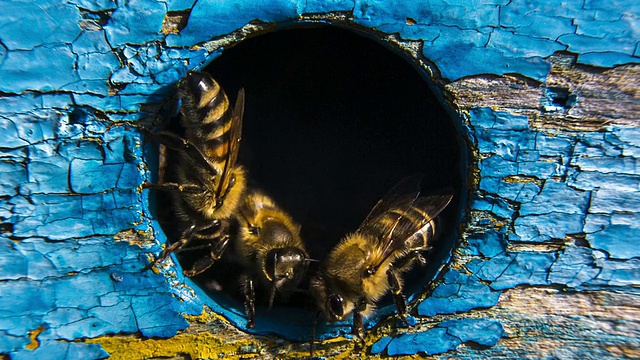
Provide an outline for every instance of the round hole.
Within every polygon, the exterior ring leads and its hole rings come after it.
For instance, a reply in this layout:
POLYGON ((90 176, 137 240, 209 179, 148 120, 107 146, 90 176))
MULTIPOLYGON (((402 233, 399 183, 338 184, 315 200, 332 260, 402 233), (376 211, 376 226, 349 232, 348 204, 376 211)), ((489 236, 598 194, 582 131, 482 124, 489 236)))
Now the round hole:
MULTIPOLYGON (((434 191, 447 187, 454 188, 455 198, 443 214, 444 235, 429 256, 430 264, 409 274, 404 290, 406 295, 419 294, 449 259, 457 238, 456 229, 466 187, 466 152, 456 126, 458 121, 434 94, 434 88, 424 73, 405 56, 371 38, 346 29, 329 26, 318 26, 281 30, 247 39, 226 50, 204 69, 219 81, 233 102, 240 87, 247 91, 240 161, 248 170, 251 183, 267 192, 302 225, 302 234, 312 258, 322 260, 345 234, 355 231, 378 200, 400 179, 416 173, 424 173, 424 192, 434 191)), ((306 295, 300 295, 281 307, 298 308, 292 312, 275 309, 268 313, 264 307, 257 308, 256 331, 265 330, 264 321, 272 321, 267 331, 288 335, 284 323, 296 318, 309 338, 315 311, 310 311, 306 295)), ((221 297, 218 286, 237 289, 237 282, 212 281, 220 269, 214 268, 194 280, 217 301, 231 301, 221 297)), ((237 300, 229 306, 242 313, 242 303, 237 300)))

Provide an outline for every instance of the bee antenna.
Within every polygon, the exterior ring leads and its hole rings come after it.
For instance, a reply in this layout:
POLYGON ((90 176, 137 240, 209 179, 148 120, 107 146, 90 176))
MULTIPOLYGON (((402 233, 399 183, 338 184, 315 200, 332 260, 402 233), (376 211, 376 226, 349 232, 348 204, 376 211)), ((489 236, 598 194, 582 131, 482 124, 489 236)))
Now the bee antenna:
POLYGON ((304 260, 304 266, 307 267, 309 271, 318 272, 320 260, 308 258, 304 260))
POLYGON ((269 300, 269 307, 267 308, 271 309, 273 306, 274 301, 276 293, 276 287, 275 285, 271 287, 271 292, 269 300))

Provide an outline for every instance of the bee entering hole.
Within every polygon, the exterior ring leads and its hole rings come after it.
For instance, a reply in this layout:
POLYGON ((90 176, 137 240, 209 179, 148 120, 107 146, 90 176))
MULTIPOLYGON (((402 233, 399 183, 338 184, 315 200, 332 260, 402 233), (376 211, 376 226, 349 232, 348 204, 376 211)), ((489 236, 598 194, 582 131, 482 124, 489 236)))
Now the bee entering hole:
MULTIPOLYGON (((457 128, 459 122, 434 94, 434 86, 412 59, 369 37, 339 27, 317 26, 285 29, 245 40, 228 49, 200 73, 191 73, 181 84, 192 97, 183 102, 182 116, 197 122, 203 111, 183 107, 219 103, 207 98, 215 85, 202 82, 210 75, 228 95, 228 112, 242 117, 241 141, 235 166, 241 167, 228 187, 245 186, 244 199, 233 206, 233 221, 221 220, 220 226, 202 226, 194 219, 193 228, 177 230, 175 218, 207 218, 203 213, 190 214, 186 207, 158 213, 170 243, 184 237, 185 231, 200 241, 175 251, 183 269, 195 269, 202 260, 202 251, 209 252, 207 268, 193 275, 194 281, 217 302, 241 312, 246 308, 247 320, 242 326, 309 340, 313 320, 319 309, 310 289, 319 273, 343 273, 337 266, 325 264, 332 259, 359 259, 351 252, 329 255, 337 248, 343 249, 346 235, 355 242, 363 234, 396 235, 401 227, 406 238, 396 241, 386 250, 389 263, 368 264, 359 276, 382 279, 389 287, 378 291, 376 303, 388 315, 402 309, 401 319, 412 314, 403 302, 421 294, 451 256, 466 188, 466 150, 457 128), (370 231, 361 229, 379 223, 382 230, 370 231), (398 250, 401 242, 407 258, 391 252, 398 250), (383 198, 384 207, 375 206, 383 198), (229 234, 223 241, 219 234, 229 234)), ((325 277, 315 289, 326 296, 336 319, 351 316, 365 327, 373 300, 354 300, 331 287, 333 280, 325 277)), ((192 160, 216 149, 206 149, 206 144, 178 144, 172 139, 162 141, 191 158, 189 165, 204 173, 197 178, 205 182, 206 172, 202 168, 213 166, 217 172, 229 170, 213 161, 192 160)), ((220 128, 207 123, 192 132, 176 124, 171 131, 189 140, 207 128, 212 132, 220 128)), ((158 192, 159 209, 175 209, 176 197, 158 192)), ((168 150, 167 163, 185 161, 168 150)), ((193 195, 207 191, 194 185, 193 195)))

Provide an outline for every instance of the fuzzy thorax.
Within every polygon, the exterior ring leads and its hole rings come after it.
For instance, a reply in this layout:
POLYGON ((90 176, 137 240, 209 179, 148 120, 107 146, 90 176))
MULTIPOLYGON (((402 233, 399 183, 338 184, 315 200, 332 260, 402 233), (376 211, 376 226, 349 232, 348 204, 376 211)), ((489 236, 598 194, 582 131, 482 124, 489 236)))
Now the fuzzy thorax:
MULTIPOLYGON (((390 290, 387 273, 390 267, 390 259, 384 260, 374 273, 369 274, 368 270, 378 265, 383 254, 377 240, 370 236, 356 232, 348 235, 333 249, 323 270, 323 276, 316 285, 316 292, 332 293, 343 297, 343 318, 347 317, 355 310, 356 304, 363 297, 367 306, 360 313, 366 317, 375 311, 375 303, 390 290)), ((326 304, 318 304, 324 308, 326 304)))
POLYGON ((211 220, 232 218, 240 205, 244 193, 246 189, 246 177, 244 169, 238 166, 233 170, 232 174, 235 178, 226 194, 222 194, 219 198, 216 193, 217 181, 212 181, 207 184, 206 189, 203 193, 189 194, 191 193, 183 193, 182 197, 185 203, 204 218, 211 220))

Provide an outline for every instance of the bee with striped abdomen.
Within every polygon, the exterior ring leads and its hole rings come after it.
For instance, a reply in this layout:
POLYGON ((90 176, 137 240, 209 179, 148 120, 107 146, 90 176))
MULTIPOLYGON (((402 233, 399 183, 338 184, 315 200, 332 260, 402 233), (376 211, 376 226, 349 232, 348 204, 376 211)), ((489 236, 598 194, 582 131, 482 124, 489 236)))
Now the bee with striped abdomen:
POLYGON ((184 271, 185 276, 195 276, 206 270, 222 255, 230 239, 229 228, 237 213, 237 209, 242 201, 246 186, 245 170, 237 164, 244 108, 244 90, 239 91, 234 108, 231 109, 227 95, 216 81, 205 73, 191 71, 178 85, 178 91, 181 102, 180 115, 180 122, 185 132, 184 137, 168 131, 164 131, 150 135, 167 148, 176 152, 173 161, 167 161, 164 180, 159 184, 145 186, 170 191, 174 214, 178 219, 182 230, 179 238, 165 249, 147 268, 164 259, 174 252, 190 248, 205 249, 206 256, 200 256, 190 269, 184 271))
POLYGON ((201 254, 190 269, 183 272, 187 276, 195 276, 205 271, 227 251, 226 259, 239 264, 243 269, 240 277, 248 319, 248 327, 254 327, 255 303, 255 288, 270 292, 269 301, 270 306, 277 295, 285 296, 297 287, 303 278, 309 261, 308 256, 300 236, 300 228, 291 217, 270 198, 259 191, 247 188, 247 178, 244 168, 237 164, 243 117, 244 91, 239 92, 234 109, 230 109, 228 98, 218 83, 207 74, 190 71, 177 87, 182 101, 180 122, 185 132, 184 137, 165 131, 150 135, 167 148, 175 151, 175 156, 166 162, 165 179, 161 184, 147 186, 170 191, 174 215, 179 219, 178 224, 184 228, 178 240, 165 248, 149 267, 169 256, 173 252, 184 250, 198 250, 201 254))
POLYGON ((449 194, 420 197, 420 187, 421 177, 406 177, 378 202, 361 225, 355 232, 345 236, 331 252, 321 267, 320 273, 311 280, 310 288, 318 307, 329 321, 341 321, 353 314, 353 332, 361 338, 363 337, 363 319, 374 312, 376 304, 384 295, 391 291, 400 319, 406 323, 406 301, 402 292, 403 280, 402 275, 409 270, 418 262, 426 262, 422 253, 430 249, 438 227, 436 218, 449 203, 453 196, 449 194))
POLYGON ((236 261, 242 265, 244 272, 240 279, 245 299, 245 308, 249 318, 248 327, 254 327, 255 301, 255 288, 269 292, 269 308, 273 305, 274 298, 278 295, 286 298, 292 291, 296 289, 304 277, 309 261, 307 252, 300 236, 300 226, 268 196, 259 191, 250 189, 239 209, 237 218, 239 226, 238 235, 234 245, 236 261))

